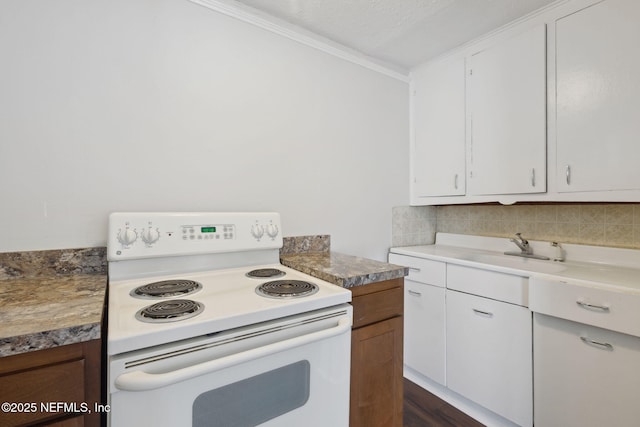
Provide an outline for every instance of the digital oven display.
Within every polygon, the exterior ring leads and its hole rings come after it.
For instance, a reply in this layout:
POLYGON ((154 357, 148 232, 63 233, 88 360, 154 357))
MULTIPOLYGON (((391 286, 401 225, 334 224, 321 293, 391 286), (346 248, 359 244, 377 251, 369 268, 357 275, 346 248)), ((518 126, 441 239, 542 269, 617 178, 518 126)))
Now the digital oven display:
POLYGON ((216 227, 214 226, 208 226, 206 227, 201 227, 201 233, 215 233, 216 231, 216 227))

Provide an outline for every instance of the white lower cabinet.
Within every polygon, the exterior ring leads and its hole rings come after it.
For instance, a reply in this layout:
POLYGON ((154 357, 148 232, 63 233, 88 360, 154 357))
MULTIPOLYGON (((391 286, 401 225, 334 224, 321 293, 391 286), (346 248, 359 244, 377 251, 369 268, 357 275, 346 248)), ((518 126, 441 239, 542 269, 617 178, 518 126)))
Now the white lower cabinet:
POLYGON ((640 425, 640 406, 637 401, 640 394, 640 338, 596 327, 536 313, 534 317, 535 403, 535 413, 536 427, 600 427, 604 426, 633 427, 640 425))
POLYGON ((430 391, 487 425, 496 426, 533 426, 532 317, 527 305, 528 277, 392 253, 388 262, 409 267, 409 275, 405 278, 404 313, 404 357, 405 375, 430 391))
POLYGON ((445 385, 445 295, 446 263, 391 253, 388 262, 409 267, 409 275, 405 278, 404 293, 404 347, 403 362, 405 366, 441 385, 445 385))
POLYGON ((531 283, 530 307, 534 314, 534 398, 536 427, 598 427, 602 426, 633 427, 640 425, 640 406, 638 402, 640 390, 640 315, 637 308, 640 303, 640 295, 614 288, 596 287, 582 280, 534 278, 531 283))
POLYGON ((404 345, 404 364, 423 375, 440 384, 445 385, 445 288, 419 283, 411 280, 405 280, 404 345))
MULTIPOLYGON (((488 426, 585 427, 640 427, 640 296, 636 287, 636 273, 620 270, 620 287, 577 278, 500 271, 474 266, 395 254, 390 254, 390 262, 411 267, 405 287, 405 366, 412 369, 404 371, 408 378, 488 426)), ((591 274, 595 270, 575 268, 576 274, 591 274)), ((615 279, 618 272, 613 268, 607 272, 615 279)))
POLYGON ((531 313, 528 308, 451 290, 446 290, 446 375, 448 388, 517 424, 523 426, 531 426, 533 422, 532 358, 531 313))

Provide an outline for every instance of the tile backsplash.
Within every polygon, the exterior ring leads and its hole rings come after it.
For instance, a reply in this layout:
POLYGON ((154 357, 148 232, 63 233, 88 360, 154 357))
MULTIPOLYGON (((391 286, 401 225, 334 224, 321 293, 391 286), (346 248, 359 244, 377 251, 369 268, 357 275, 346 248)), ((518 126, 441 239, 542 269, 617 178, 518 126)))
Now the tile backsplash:
POLYGON ((406 246, 430 244, 434 243, 435 239, 436 225, 436 207, 432 206, 422 206, 418 207, 406 206, 392 207, 392 246, 406 246))
POLYGON ((393 210, 392 242, 394 246, 401 246, 433 243, 434 236, 429 236, 429 233, 442 232, 499 237, 509 237, 520 231, 526 239, 547 241, 628 248, 640 248, 640 204, 614 204, 568 203, 566 204, 527 204, 507 206, 497 205, 452 205, 433 207, 398 207, 393 210))

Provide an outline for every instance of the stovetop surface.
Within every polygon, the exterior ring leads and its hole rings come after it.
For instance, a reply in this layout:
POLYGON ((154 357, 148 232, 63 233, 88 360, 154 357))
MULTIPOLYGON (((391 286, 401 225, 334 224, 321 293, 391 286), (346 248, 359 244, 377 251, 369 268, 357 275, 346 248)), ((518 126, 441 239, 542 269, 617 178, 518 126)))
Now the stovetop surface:
POLYGON ((112 355, 174 341, 217 332, 345 303, 351 301, 351 291, 278 264, 269 264, 208 271, 110 281, 109 288, 108 354, 112 355), (146 299, 136 298, 130 295, 135 288, 153 282, 172 279, 194 280, 202 284, 202 289, 182 296, 171 296, 170 299, 188 299, 204 304, 204 309, 201 314, 184 320, 166 323, 147 323, 136 319, 136 313, 143 308, 168 298, 146 299), (318 285, 319 289, 316 293, 298 298, 269 298, 258 294, 255 290, 259 285, 272 280, 297 280, 306 281, 318 285), (274 268, 284 271, 286 275, 275 278, 259 278, 247 277, 246 273, 252 269, 274 268))

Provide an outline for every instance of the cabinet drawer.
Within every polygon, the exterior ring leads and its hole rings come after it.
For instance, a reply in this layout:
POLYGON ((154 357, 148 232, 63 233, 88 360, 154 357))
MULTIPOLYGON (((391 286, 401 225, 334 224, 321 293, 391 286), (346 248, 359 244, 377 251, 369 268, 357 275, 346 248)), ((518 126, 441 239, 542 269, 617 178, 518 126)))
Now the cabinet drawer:
POLYGON ((420 258, 395 254, 389 254, 389 262, 395 264, 409 267, 409 273, 405 279, 436 286, 444 287, 446 279, 446 264, 447 263, 420 258))
POLYGON ((351 303, 353 307, 353 327, 354 329, 397 316, 402 316, 403 312, 403 286, 353 297, 351 303))
POLYGON ((523 306, 528 307, 528 278, 515 275, 456 265, 447 264, 447 288, 467 293, 523 306))
POLYGON ((7 426, 20 425, 46 419, 55 418, 63 413, 40 411, 40 404, 50 402, 76 403, 80 407, 81 402, 86 402, 84 386, 84 359, 52 365, 40 368, 7 375, 0 377, 0 390, 3 390, 3 400, 10 402, 35 402, 37 406, 37 411, 33 412, 8 413, 0 412, 0 425, 7 426))
POLYGON ((599 289, 579 282, 559 281, 532 278, 530 292, 531 310, 535 312, 549 315, 628 334, 640 337, 640 295, 627 294, 606 289, 599 289))

